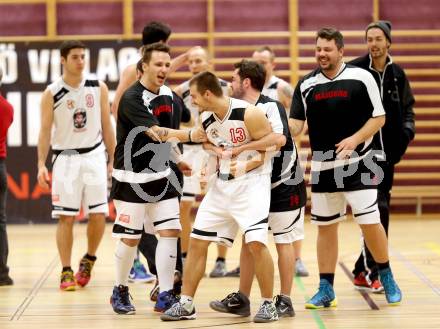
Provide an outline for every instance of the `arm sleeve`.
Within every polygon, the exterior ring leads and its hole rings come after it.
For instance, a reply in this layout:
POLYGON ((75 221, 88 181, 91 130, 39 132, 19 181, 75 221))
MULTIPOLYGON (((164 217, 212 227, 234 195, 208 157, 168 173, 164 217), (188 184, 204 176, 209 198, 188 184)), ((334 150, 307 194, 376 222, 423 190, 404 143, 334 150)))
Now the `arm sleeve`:
POLYGON ((300 80, 296 86, 295 89, 291 105, 289 118, 305 121, 306 119, 305 111, 305 107, 303 99, 301 92, 301 88, 300 88, 302 80, 300 80))
POLYGON ((359 72, 362 72, 363 76, 362 80, 366 87, 371 104, 373 106, 372 117, 376 117, 385 115, 385 111, 382 102, 379 89, 376 82, 371 74, 367 71, 363 69, 359 68, 359 72))
POLYGON ((280 115, 279 106, 285 113, 284 107, 278 102, 272 102, 264 104, 267 108, 267 117, 270 123, 272 130, 272 132, 280 134, 283 134, 283 124, 280 115))

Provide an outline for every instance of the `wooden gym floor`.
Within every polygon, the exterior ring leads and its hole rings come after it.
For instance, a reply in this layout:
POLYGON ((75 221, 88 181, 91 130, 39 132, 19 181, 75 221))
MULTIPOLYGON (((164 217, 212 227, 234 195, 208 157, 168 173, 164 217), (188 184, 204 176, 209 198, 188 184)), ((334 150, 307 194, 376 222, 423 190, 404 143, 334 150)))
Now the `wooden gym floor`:
MULTIPOLYGON (((114 314, 108 301, 112 290, 114 274, 113 266, 114 240, 111 236, 111 225, 107 226, 105 236, 98 252, 98 261, 93 272, 93 278, 88 286, 75 292, 61 292, 58 288, 60 267, 55 242, 55 225, 8 225, 10 247, 9 262, 15 285, 11 287, 0 287, 0 328, 122 328, 127 329, 144 328, 254 328, 258 327, 275 328, 348 328, 352 329, 375 328, 399 329, 412 328, 440 328, 440 218, 425 216, 419 219, 392 218, 390 246, 391 262, 395 276, 404 294, 402 305, 395 307, 388 306, 382 294, 362 294, 354 290, 348 275, 359 252, 359 232, 357 226, 350 220, 340 225, 339 264, 336 271, 335 288, 339 302, 338 309, 316 311, 304 310, 304 301, 316 291, 318 279, 315 248, 316 228, 306 222, 306 238, 303 244, 303 259, 311 274, 310 278, 295 278, 293 298, 296 317, 284 319, 270 324, 255 324, 249 319, 213 312, 208 305, 210 300, 221 298, 238 288, 238 278, 203 279, 195 299, 198 316, 197 320, 168 323, 160 322, 159 315, 153 312, 153 303, 146 297, 154 284, 131 284, 130 288, 137 311, 137 315, 123 316, 114 314)), ((75 237, 73 261, 75 265, 85 250, 85 224, 77 224, 75 228, 75 237)), ((240 244, 229 250, 227 263, 229 270, 237 266, 240 244)), ((258 287, 255 281, 251 299, 253 314, 260 301, 258 287)), ((215 258, 215 247, 211 246, 208 260, 207 273, 212 268, 215 258)), ((279 277, 276 273, 275 293, 279 290, 279 277)), ((271 251, 276 251, 271 244, 271 251)))

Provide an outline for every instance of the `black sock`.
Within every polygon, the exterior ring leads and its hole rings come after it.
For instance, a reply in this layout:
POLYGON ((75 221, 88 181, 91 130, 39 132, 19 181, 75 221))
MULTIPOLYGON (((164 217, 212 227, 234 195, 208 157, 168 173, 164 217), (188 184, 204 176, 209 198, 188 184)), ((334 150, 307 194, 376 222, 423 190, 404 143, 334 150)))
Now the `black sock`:
POLYGON ((334 283, 334 278, 335 274, 333 273, 321 273, 320 274, 319 273, 320 279, 324 279, 328 281, 332 287, 334 283))
POLYGON ((383 263, 377 263, 378 269, 380 270, 384 270, 390 268, 390 264, 388 260, 387 262, 383 263))
POLYGON ((221 257, 217 257, 216 262, 223 262, 224 263, 225 262, 225 258, 221 257))
POLYGON ((92 256, 87 253, 84 255, 84 259, 85 258, 92 261, 96 261, 97 257, 96 256, 92 256))
POLYGON ((72 268, 70 267, 72 266, 67 266, 62 268, 62 272, 69 271, 73 272, 72 268))

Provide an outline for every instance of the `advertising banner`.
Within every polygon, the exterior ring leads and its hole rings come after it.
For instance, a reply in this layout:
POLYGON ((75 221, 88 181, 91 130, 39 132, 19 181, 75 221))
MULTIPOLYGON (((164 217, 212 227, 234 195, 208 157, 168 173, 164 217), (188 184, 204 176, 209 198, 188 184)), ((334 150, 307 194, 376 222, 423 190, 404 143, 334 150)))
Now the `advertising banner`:
MULTIPOLYGON (((0 66, 3 70, 3 79, 0 89, 0 93, 14 106, 14 121, 8 132, 7 145, 8 196, 7 201, 7 222, 12 223, 39 223, 51 221, 51 208, 50 191, 43 190, 38 186, 36 178, 37 172, 37 148, 40 125, 40 104, 41 96, 47 85, 59 77, 62 73, 60 61, 60 54, 58 49, 60 42, 28 42, 0 43, 0 66)), ((86 41, 86 76, 100 79, 108 85, 110 92, 110 99, 112 99, 121 73, 126 66, 137 61, 140 57, 139 52, 139 43, 134 41, 86 41)), ((48 155, 48 164, 50 169, 50 155, 48 155)))

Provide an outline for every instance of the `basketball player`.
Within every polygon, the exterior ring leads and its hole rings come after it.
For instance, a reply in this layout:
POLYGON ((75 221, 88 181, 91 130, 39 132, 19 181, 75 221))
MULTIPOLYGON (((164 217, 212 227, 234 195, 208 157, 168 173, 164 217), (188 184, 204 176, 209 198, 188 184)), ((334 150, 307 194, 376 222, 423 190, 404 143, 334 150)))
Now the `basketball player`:
MULTIPOLYGON (((114 311, 120 314, 135 314, 135 309, 130 300, 127 284, 129 272, 136 254, 136 250, 143 230, 151 234, 158 233, 160 237, 156 250, 155 262, 161 291, 157 298, 155 311, 162 312, 170 307, 175 301, 173 285, 177 254, 177 240, 180 229, 178 198, 178 181, 170 166, 170 154, 177 158, 179 154, 171 143, 161 143, 161 141, 190 141, 201 142, 205 140, 205 135, 202 129, 184 130, 174 130, 169 128, 173 123, 173 98, 171 89, 164 85, 170 66, 170 48, 162 43, 155 43, 144 48, 142 63, 143 73, 141 79, 131 86, 122 96, 118 111, 117 138, 111 196, 114 200, 117 215, 113 228, 113 236, 119 238, 115 252, 116 272, 116 283, 110 300, 114 311)), ((175 158, 174 163, 180 162, 175 158)))
MULTIPOLYGON (((295 314, 290 296, 292 287, 294 271, 293 267, 294 259, 294 251, 292 243, 297 240, 304 238, 304 213, 306 201, 306 190, 302 170, 299 163, 295 145, 289 131, 286 112, 281 103, 261 94, 265 79, 265 68, 260 64, 253 61, 244 60, 234 65, 235 69, 232 76, 232 84, 233 96, 244 100, 262 109, 271 123, 273 132, 264 138, 269 142, 263 145, 263 140, 255 141, 233 148, 233 155, 248 150, 264 150, 276 146, 281 152, 274 157, 271 181, 272 186, 271 193, 271 201, 269 217, 269 223, 276 245, 278 256, 278 265, 280 277, 280 294, 275 297, 275 305, 279 317, 293 317, 295 314), (278 139, 282 139, 283 143, 275 144, 278 139)), ((250 315, 250 304, 249 300, 254 272, 254 264, 247 244, 242 244, 240 259, 240 284, 239 291, 230 294, 221 301, 214 301, 209 304, 216 311, 246 316, 250 315)))
POLYGON ((388 251, 388 241, 380 219, 377 201, 377 184, 384 172, 377 166, 370 169, 374 163, 373 136, 385 124, 385 113, 381 100, 379 89, 372 75, 368 71, 344 63, 343 59, 344 47, 343 36, 338 30, 331 28, 322 28, 317 32, 315 55, 318 67, 299 81, 296 87, 290 115, 289 125, 295 135, 302 131, 306 118, 308 123, 310 143, 312 152, 311 175, 312 179, 311 212, 311 221, 318 226, 317 251, 320 279, 318 292, 305 304, 306 308, 315 309, 334 307, 338 304, 333 286, 338 253, 338 224, 345 219, 346 203, 350 204, 354 218, 361 228, 366 243, 378 266, 380 280, 384 288, 387 302, 392 305, 400 304, 402 294, 393 276, 390 265, 388 251))
MULTIPOLYGON (((290 110, 293 94, 293 88, 288 82, 274 75, 275 63, 275 53, 269 46, 265 46, 254 51, 252 58, 256 61, 264 66, 266 70, 266 79, 264 87, 261 92, 262 94, 280 102, 281 102, 288 113, 290 110)), ((298 239, 293 244, 295 252, 295 271, 297 276, 305 277, 309 275, 308 271, 301 259, 302 239, 298 239)), ((300 146, 300 137, 296 141, 300 146)))
MULTIPOLYGON (((141 50, 146 46, 158 42, 167 43, 172 31, 168 25, 158 21, 152 21, 144 26, 142 34, 142 42, 143 46, 141 50)), ((137 63, 133 63, 125 68, 121 75, 121 76, 112 105, 112 112, 114 117, 117 118, 117 112, 120 99, 127 88, 137 81, 138 79, 136 67, 137 63)), ((154 258, 151 257, 151 250, 155 249, 157 245, 157 238, 153 235, 143 232, 139 246, 139 250, 144 255, 147 260, 150 271, 155 275, 155 263, 154 258)), ((130 278, 135 279, 137 278, 144 279, 148 278, 148 274, 137 257, 130 272, 130 278)), ((176 70, 185 63, 187 57, 186 52, 171 61, 170 72, 172 72, 176 70)), ((180 276, 183 271, 182 267, 182 263, 179 256, 176 266, 176 284, 181 284, 180 276)), ((159 288, 157 281, 150 293, 150 298, 152 301, 156 301, 159 288)), ((178 245, 178 252, 180 255, 180 248, 178 245)))
MULTIPOLYGON (((270 200, 270 180, 271 162, 266 160, 258 151, 245 156, 252 156, 254 161, 220 159, 218 172, 214 184, 209 189, 199 208, 191 236, 189 251, 184 270, 182 293, 180 300, 161 316, 162 321, 173 321, 187 319, 195 319, 196 315, 193 299, 198 285, 204 273, 206 265, 207 250, 211 240, 231 247, 239 227, 244 233, 245 239, 255 263, 255 270, 260 286, 262 301, 260 308, 254 318, 254 322, 269 322, 279 320, 272 298, 273 290, 273 262, 267 246, 268 216, 270 200)), ((190 92, 194 103, 202 112, 202 123, 210 142, 217 146, 224 146, 230 149, 262 138, 271 133, 270 124, 262 111, 244 101, 229 97, 224 95, 218 78, 211 72, 202 72, 193 77, 190 82, 190 92)))
POLYGON ((85 45, 78 41, 65 41, 60 46, 63 75, 49 86, 42 95, 41 108, 41 126, 38 145, 38 181, 41 187, 49 188, 49 177, 46 161, 50 145, 53 152, 52 187, 52 216, 58 219, 56 238, 62 267, 60 289, 64 291, 73 291, 77 285, 84 287, 89 282, 92 269, 96 260, 96 252, 104 232, 105 224, 105 217, 108 213, 107 194, 107 173, 111 172, 115 144, 114 132, 110 122, 108 90, 105 84, 99 81, 86 79, 83 75, 85 60, 85 45), (78 272, 73 276, 71 265, 71 256, 73 241, 73 225, 75 216, 79 214, 81 206, 89 219, 87 231, 88 243, 87 252, 80 261, 78 272), (50 139, 53 128, 52 142, 50 139), (106 171, 106 161, 109 165, 106 171), (105 151, 107 151, 107 161, 105 151))
MULTIPOLYGON (((198 174, 207 155, 200 145, 192 143, 184 144, 183 158, 193 169, 192 176, 184 177, 183 196, 180 204, 182 231, 181 237, 182 245, 182 258, 185 259, 187 254, 192 220, 191 211, 196 195, 201 195, 200 183, 198 174)), ((195 75, 201 72, 209 70, 211 66, 209 60, 207 52, 203 47, 194 47, 188 51, 188 67, 191 73, 195 75)), ((175 88, 175 92, 182 98, 187 108, 191 110, 193 125, 197 125, 199 121, 199 110, 192 102, 189 87, 189 79, 175 88)), ((227 248, 221 245, 217 245, 218 254, 215 265, 209 275, 211 277, 223 277, 227 272, 225 264, 227 248)), ((219 79, 222 88, 225 95, 229 94, 229 87, 226 81, 219 79)))

